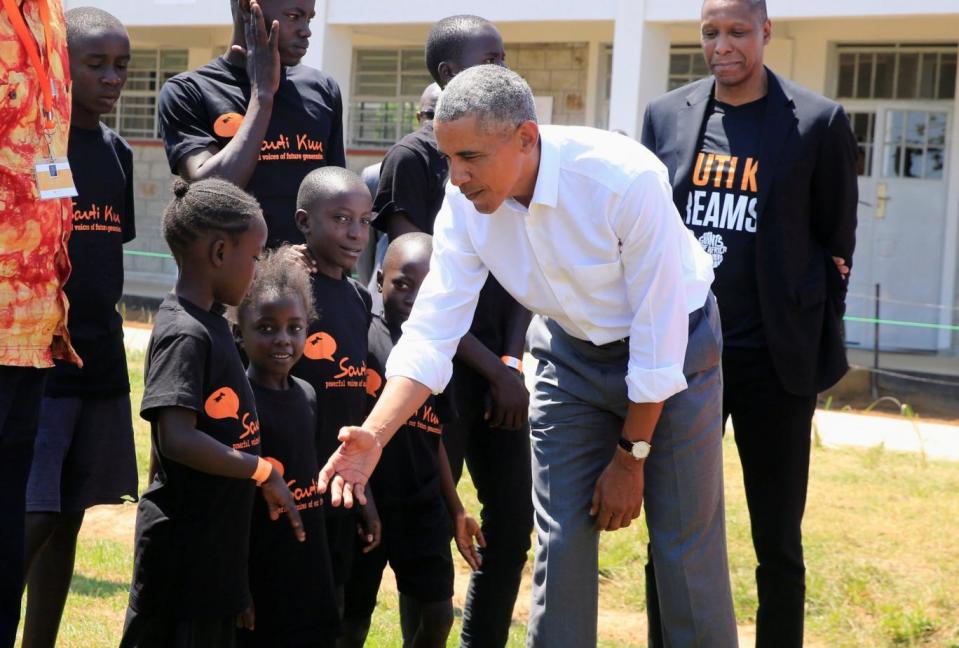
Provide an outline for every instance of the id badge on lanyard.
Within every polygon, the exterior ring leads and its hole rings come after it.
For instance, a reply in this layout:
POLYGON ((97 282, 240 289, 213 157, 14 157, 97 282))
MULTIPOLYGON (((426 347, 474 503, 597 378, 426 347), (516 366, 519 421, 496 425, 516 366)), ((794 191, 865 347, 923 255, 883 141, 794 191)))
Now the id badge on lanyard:
POLYGON ((37 0, 39 7, 46 49, 46 66, 41 59, 38 44, 28 27, 15 0, 3 0, 3 6, 16 33, 27 54, 39 82, 41 93, 42 138, 46 146, 46 155, 35 160, 34 166, 38 193, 41 200, 78 196, 67 158, 55 156, 53 145, 53 136, 57 129, 65 127, 55 120, 53 101, 57 91, 48 69, 52 61, 53 41, 49 6, 46 0, 37 0))

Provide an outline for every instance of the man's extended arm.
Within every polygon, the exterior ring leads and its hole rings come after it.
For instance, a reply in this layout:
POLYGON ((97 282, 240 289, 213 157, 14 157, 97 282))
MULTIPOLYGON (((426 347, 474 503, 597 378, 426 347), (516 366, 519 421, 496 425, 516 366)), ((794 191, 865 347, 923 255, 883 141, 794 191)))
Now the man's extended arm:
POLYGON ((452 360, 459 342, 470 326, 480 291, 488 275, 488 270, 473 249, 467 234, 455 227, 447 202, 436 219, 431 267, 420 289, 411 314, 403 328, 403 335, 391 353, 386 368, 387 382, 380 397, 362 426, 342 428, 339 437, 341 444, 321 471, 319 477, 320 492, 325 492, 330 485, 332 505, 352 506, 354 495, 362 504, 365 500, 365 486, 382 452, 382 448, 405 421, 423 404, 430 392, 440 393, 452 376, 452 360))

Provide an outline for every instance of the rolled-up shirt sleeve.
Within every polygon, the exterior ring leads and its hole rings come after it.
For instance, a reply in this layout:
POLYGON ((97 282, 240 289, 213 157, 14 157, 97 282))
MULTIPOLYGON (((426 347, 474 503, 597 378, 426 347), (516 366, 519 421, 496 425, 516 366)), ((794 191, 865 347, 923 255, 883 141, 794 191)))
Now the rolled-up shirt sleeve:
POLYGON ((434 225, 433 251, 429 271, 419 291, 410 316, 402 328, 403 334, 389 356, 386 367, 386 377, 402 376, 416 381, 426 386, 434 393, 442 392, 452 376, 452 360, 461 338, 467 333, 472 322, 480 291, 488 276, 488 270, 474 249, 468 234, 466 222, 456 222, 464 217, 453 214, 447 199, 437 216, 434 225))
POLYGON ((628 368, 626 378, 629 400, 638 403, 663 401, 687 387, 683 369, 688 337, 689 312, 682 262, 684 227, 672 200, 672 194, 665 172, 647 171, 639 175, 625 192, 620 205, 611 215, 611 225, 619 238, 628 300, 633 316, 630 328, 628 368))

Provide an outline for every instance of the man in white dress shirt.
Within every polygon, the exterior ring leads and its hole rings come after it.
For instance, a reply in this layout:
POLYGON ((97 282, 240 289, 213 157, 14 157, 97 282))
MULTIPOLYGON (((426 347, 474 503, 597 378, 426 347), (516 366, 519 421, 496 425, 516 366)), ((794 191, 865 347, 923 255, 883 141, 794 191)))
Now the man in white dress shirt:
POLYGON ((320 488, 330 486, 333 505, 365 501, 364 488, 386 442, 432 392, 441 392, 450 378, 456 346, 470 326, 480 289, 490 271, 520 304, 538 315, 530 329, 530 351, 538 361, 531 413, 537 545, 528 643, 532 646, 579 648, 596 644, 599 532, 627 527, 645 504, 660 607, 651 617, 659 620, 650 638, 669 646, 736 646, 736 631, 726 559, 721 454, 721 331, 711 290, 712 261, 686 229, 676 211, 665 167, 643 145, 619 135, 589 128, 538 126, 530 87, 516 73, 487 64, 461 72, 446 86, 433 121, 439 148, 450 160, 450 185, 435 224, 432 266, 387 366, 387 386, 364 425, 341 430, 342 445, 320 473, 320 488))

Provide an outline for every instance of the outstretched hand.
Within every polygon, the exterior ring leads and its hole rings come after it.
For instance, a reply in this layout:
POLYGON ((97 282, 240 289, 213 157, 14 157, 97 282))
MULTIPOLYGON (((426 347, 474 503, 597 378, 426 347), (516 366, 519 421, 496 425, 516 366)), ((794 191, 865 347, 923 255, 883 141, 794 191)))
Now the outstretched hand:
POLYGON ((320 493, 326 493, 329 487, 330 501, 333 506, 342 505, 346 508, 352 508, 355 499, 362 505, 366 504, 365 488, 371 474, 378 462, 382 453, 382 446, 374 433, 357 426, 342 427, 338 437, 341 444, 331 456, 319 473, 318 484, 320 493))

